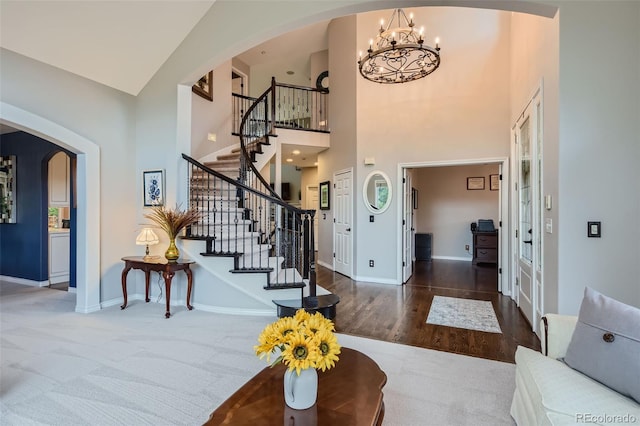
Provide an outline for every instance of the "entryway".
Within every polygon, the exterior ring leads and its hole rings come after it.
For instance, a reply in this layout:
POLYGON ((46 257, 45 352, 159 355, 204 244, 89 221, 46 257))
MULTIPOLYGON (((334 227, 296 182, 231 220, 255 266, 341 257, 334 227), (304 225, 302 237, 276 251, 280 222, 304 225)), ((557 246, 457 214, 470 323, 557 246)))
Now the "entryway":
POLYGON ((415 262, 415 234, 428 234, 433 258, 468 263, 477 268, 484 267, 495 269, 497 274, 492 289, 511 296, 507 273, 509 254, 509 223, 507 190, 509 186, 507 157, 443 162, 432 162, 401 164, 399 174, 403 182, 403 200, 401 213, 403 220, 400 226, 402 241, 401 259, 403 282, 408 282, 410 268, 415 262), (471 224, 488 218, 498 232, 493 238, 497 241, 497 247, 492 246, 492 259, 478 259, 471 224))

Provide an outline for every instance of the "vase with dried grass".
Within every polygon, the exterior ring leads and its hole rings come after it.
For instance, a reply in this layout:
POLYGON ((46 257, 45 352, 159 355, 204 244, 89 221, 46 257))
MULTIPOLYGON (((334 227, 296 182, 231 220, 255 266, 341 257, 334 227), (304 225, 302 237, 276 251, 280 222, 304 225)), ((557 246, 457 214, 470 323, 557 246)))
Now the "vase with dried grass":
POLYGON ((170 244, 164 256, 170 261, 176 261, 180 255, 178 248, 175 244, 175 240, 183 228, 200 220, 200 213, 194 210, 189 209, 181 211, 180 206, 176 205, 175 209, 168 209, 163 206, 156 206, 152 207, 152 212, 143 216, 151 220, 167 233, 170 240, 170 244))

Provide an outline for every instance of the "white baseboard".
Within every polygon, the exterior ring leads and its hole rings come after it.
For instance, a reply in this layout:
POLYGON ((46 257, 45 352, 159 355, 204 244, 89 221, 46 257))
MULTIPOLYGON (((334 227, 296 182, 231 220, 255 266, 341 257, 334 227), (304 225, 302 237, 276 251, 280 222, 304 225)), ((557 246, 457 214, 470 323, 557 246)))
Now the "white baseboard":
POLYGON ((355 281, 362 282, 366 282, 379 284, 392 285, 402 285, 402 283, 398 283, 396 280, 392 279, 373 277, 361 276, 357 276, 353 278, 355 281))
POLYGON ((4 281, 14 283, 31 286, 38 287, 45 287, 49 285, 49 280, 42 281, 38 281, 21 278, 8 276, 0 275, 0 281, 4 281))
POLYGON ((471 262, 473 258, 469 257, 465 257, 447 256, 432 256, 432 259, 441 260, 449 260, 462 261, 466 261, 471 262))
POLYGON ((76 304, 76 307, 75 312, 78 313, 87 314, 99 311, 101 310, 101 305, 99 304, 96 305, 88 306, 84 309, 78 309, 76 304))
POLYGON ((194 304, 194 309, 202 310, 202 311, 222 314, 233 315, 263 316, 267 316, 272 317, 277 315, 277 311, 274 306, 274 309, 243 309, 228 307, 219 307, 207 305, 198 304, 194 304))
POLYGON ((318 260, 316 263, 319 265, 324 267, 332 271, 334 270, 333 267, 333 265, 330 265, 322 261, 318 260))
POLYGON ((69 279, 69 274, 63 274, 65 275, 51 276, 50 275, 49 282, 52 284, 56 284, 66 282, 68 282, 70 278, 69 279))
POLYGON ((70 293, 72 293, 76 294, 77 292, 77 288, 75 287, 71 287, 69 286, 67 291, 70 293))
MULTIPOLYGON (((201 311, 231 315, 269 316, 276 316, 276 308, 270 309, 242 309, 230 307, 221 307, 213 306, 197 303, 193 304, 194 309, 201 310, 201 311)), ((123 301, 123 298, 115 298, 101 303, 101 309, 117 305, 122 305, 123 301)), ((131 301, 144 301, 145 298, 143 294, 128 294, 128 306, 131 301)), ((169 306, 185 306, 186 302, 185 300, 172 300, 169 306)), ((151 299, 149 303, 156 303, 163 305, 167 304, 164 298, 162 298, 157 302, 156 301, 157 297, 151 299)))

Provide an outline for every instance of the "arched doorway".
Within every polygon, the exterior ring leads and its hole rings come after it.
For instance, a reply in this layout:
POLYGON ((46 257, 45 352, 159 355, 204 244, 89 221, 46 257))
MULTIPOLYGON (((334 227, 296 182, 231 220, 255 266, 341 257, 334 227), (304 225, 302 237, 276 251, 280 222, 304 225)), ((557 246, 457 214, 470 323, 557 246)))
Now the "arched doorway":
POLYGON ((77 162, 77 240, 76 260, 77 264, 77 277, 76 312, 89 313, 100 309, 100 225, 99 221, 100 213, 100 154, 98 146, 91 141, 63 127, 44 118, 6 103, 0 101, 0 122, 32 134, 64 148, 76 154, 77 162))

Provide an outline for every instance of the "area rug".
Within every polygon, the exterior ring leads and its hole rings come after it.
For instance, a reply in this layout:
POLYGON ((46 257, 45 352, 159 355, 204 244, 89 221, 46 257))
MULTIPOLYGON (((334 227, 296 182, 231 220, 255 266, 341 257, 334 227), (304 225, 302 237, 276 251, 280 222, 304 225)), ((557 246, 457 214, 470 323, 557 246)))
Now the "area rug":
POLYGON ((485 301, 439 296, 434 296, 426 323, 494 333, 501 333, 501 329, 498 322, 492 305, 490 301, 485 301))

